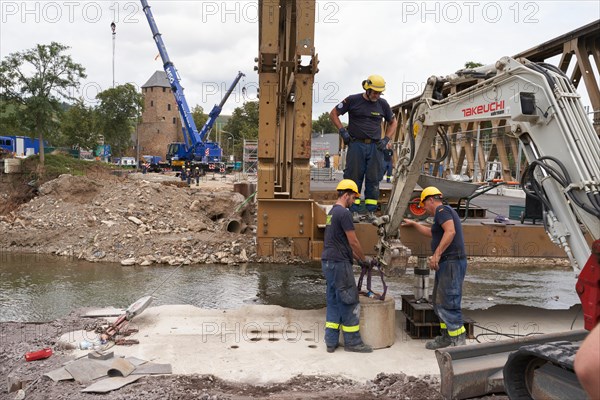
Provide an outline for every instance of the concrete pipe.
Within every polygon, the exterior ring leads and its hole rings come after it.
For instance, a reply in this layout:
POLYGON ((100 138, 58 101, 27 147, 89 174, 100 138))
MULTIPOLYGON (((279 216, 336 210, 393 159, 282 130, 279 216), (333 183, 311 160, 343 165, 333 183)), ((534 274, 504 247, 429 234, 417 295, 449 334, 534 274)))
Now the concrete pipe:
POLYGON ((395 300, 389 293, 384 301, 372 299, 361 295, 360 300, 361 309, 360 316, 360 330, 363 341, 375 349, 385 348, 393 345, 395 341, 396 328, 395 317, 395 300))
MULTIPOLYGON (((384 301, 374 299, 361 295, 359 296, 360 310, 359 324, 361 337, 364 343, 369 345, 374 349, 378 349, 390 347, 395 343, 396 336, 395 303, 395 299, 388 294, 384 301)), ((340 344, 344 343, 342 330, 340 330, 340 344)))
POLYGON ((246 226, 247 227, 245 223, 239 219, 232 219, 227 221, 226 221, 225 225, 227 232, 238 233, 242 233, 246 230, 246 226))

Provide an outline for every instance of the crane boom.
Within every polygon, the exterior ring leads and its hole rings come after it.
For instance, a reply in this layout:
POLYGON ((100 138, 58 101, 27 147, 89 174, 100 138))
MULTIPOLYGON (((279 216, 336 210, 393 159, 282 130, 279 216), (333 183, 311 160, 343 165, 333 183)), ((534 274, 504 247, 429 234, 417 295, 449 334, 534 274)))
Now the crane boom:
POLYGON ((186 99, 184 94, 184 90, 180 83, 180 79, 174 64, 170 59, 165 45, 154 18, 147 0, 141 0, 142 7, 147 19, 163 63, 163 67, 166 73, 174 95, 183 123, 184 137, 186 141, 190 140, 192 144, 203 142, 199 134, 186 99))
POLYGON ((173 167, 182 167, 186 163, 200 164, 203 170, 214 169, 215 164, 221 164, 219 169, 223 170, 225 166, 221 163, 222 151, 219 143, 206 141, 208 136, 225 103, 244 74, 240 71, 230 86, 219 104, 214 106, 209 114, 208 118, 201 131, 198 131, 188 104, 175 66, 169 57, 166 47, 147 0, 140 0, 155 42, 159 51, 167 77, 174 95, 181 118, 184 143, 170 143, 167 153, 167 159, 173 167))

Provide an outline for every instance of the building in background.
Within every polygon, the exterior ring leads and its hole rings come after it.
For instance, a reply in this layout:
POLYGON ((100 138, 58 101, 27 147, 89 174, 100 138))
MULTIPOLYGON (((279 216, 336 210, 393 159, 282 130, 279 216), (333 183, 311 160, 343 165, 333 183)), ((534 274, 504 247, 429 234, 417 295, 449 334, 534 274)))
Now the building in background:
POLYGON ((339 134, 337 133, 328 133, 324 134, 318 133, 313 133, 311 141, 311 163, 318 167, 324 167, 324 161, 325 153, 329 152, 331 159, 331 166, 335 169, 339 169, 340 158, 339 150, 340 152, 340 143, 339 134))
MULTIPOLYGON (((142 93, 144 97, 144 107, 141 122, 138 126, 136 131, 139 136, 139 155, 154 155, 161 156, 162 160, 165 160, 168 145, 173 142, 183 142, 182 125, 177 105, 168 80, 164 71, 156 71, 142 87, 142 93)), ((137 139, 135 136, 132 141, 137 144, 137 139)))

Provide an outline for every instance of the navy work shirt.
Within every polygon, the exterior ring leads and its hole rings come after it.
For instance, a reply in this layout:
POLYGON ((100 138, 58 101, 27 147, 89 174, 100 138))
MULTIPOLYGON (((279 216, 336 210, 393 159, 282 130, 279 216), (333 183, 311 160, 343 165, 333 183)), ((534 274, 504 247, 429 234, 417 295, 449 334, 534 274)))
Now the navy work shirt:
POLYGON ((451 207, 446 205, 439 205, 435 211, 434 222, 431 228, 432 235, 431 248, 434 253, 442 239, 444 231, 442 227, 443 223, 451 219, 455 222, 454 223, 456 233, 451 243, 443 253, 441 256, 452 257, 465 256, 464 240, 461 222, 459 217, 455 210, 451 207))
POLYGON ((353 138, 360 139, 367 139, 380 140, 382 136, 381 126, 383 118, 388 122, 393 120, 394 116, 389 105, 385 99, 379 98, 376 102, 372 102, 364 98, 362 93, 347 96, 336 108, 339 115, 349 113, 349 123, 347 128, 349 133, 353 138))
POLYGON ((324 236, 324 249, 322 253, 322 260, 333 261, 344 261, 353 262, 353 256, 352 249, 346 235, 347 231, 355 230, 351 212, 341 205, 335 204, 332 208, 327 216, 326 226, 324 236))

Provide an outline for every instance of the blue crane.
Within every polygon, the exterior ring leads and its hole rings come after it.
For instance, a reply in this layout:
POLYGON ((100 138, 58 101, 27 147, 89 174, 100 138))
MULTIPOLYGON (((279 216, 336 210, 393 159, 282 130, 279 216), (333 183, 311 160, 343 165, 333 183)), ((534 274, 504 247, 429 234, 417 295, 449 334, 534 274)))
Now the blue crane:
POLYGON ((183 91, 177 71, 173 63, 170 59, 147 0, 141 0, 141 3, 163 62, 163 66, 172 89, 182 121, 182 127, 184 143, 173 143, 169 144, 166 157, 171 167, 180 168, 187 164, 199 164, 204 170, 222 167, 222 150, 218 142, 211 142, 206 139, 211 130, 225 103, 244 74, 240 71, 219 104, 214 106, 209 114, 208 119, 200 132, 197 129, 183 91))

